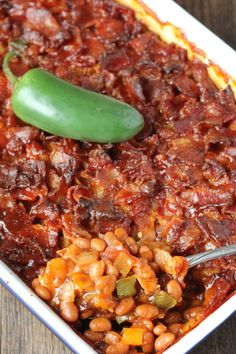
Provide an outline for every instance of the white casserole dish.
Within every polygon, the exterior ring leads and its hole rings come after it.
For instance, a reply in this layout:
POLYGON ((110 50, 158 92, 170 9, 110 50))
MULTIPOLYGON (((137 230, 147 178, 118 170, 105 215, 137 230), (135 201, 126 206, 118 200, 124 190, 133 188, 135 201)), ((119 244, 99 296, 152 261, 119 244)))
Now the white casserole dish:
MULTIPOLYGON (((219 87, 223 88, 229 83, 236 94, 236 86, 235 81, 231 78, 236 78, 236 55, 235 51, 217 37, 175 3, 171 0, 143 0, 144 7, 136 0, 118 0, 116 1, 135 9, 137 12, 137 18, 146 23, 150 29, 161 35, 162 39, 170 42, 172 41, 182 46, 187 47, 190 58, 196 55, 207 64, 209 64, 209 73, 212 78, 219 87), (167 21, 182 30, 186 35, 185 39, 183 34, 171 25, 161 23, 167 21), (222 68, 226 74, 225 74, 217 67, 211 64, 211 60, 222 68), (153 12, 153 14, 144 11, 147 5, 153 12), (197 46, 190 46, 186 39, 192 43, 197 46), (161 22, 154 18, 156 13, 161 22), (203 52, 197 50, 196 48, 200 48, 203 52)), ((58 316, 29 288, 0 260, 0 283, 4 286, 20 301, 76 354, 80 354, 84 353, 91 354, 96 352, 86 343, 58 316)), ((180 354, 185 353, 200 341, 219 325, 236 310, 236 293, 223 304, 213 313, 200 324, 164 353, 168 354, 176 353, 180 354)))

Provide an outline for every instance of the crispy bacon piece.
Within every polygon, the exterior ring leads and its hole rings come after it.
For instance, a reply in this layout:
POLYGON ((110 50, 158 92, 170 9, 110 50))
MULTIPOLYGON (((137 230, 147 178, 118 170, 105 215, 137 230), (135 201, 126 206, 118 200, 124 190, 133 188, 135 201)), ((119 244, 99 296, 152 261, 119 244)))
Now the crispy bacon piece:
POLYGON ((54 16, 47 10, 42 8, 41 9, 37 9, 32 7, 32 8, 27 9, 26 13, 27 25, 29 25, 32 30, 38 31, 44 35, 49 38, 54 36, 56 35, 60 32, 61 28, 61 27, 54 16))

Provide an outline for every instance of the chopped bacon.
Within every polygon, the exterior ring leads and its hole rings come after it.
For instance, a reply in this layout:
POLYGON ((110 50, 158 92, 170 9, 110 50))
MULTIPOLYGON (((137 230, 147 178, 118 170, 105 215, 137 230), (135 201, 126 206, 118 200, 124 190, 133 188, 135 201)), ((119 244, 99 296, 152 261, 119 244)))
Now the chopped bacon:
POLYGON ((228 184, 229 182, 229 178, 227 174, 226 169, 221 165, 215 161, 213 160, 207 160, 205 164, 204 162, 203 169, 203 173, 205 178, 207 178, 210 184, 216 187, 221 185, 228 184))
POLYGON ((217 218, 217 219, 206 216, 199 216, 197 219, 198 224, 201 229, 204 233, 208 240, 212 240, 217 246, 229 244, 234 243, 236 242, 236 232, 235 234, 236 226, 236 221, 232 219, 228 218, 217 218))
POLYGON ((191 97, 195 97, 199 95, 199 90, 194 80, 185 75, 180 75, 182 76, 178 76, 175 80, 174 78, 174 84, 180 92, 181 92, 185 95, 191 97))
POLYGON ((16 270, 18 266, 24 273, 24 267, 26 267, 32 263, 32 267, 37 267, 43 264, 52 257, 54 257, 58 246, 57 227, 50 225, 32 224, 32 217, 27 214, 24 207, 22 205, 8 210, 5 215, 1 215, 0 233, 1 237, 1 257, 12 264, 16 270), (14 236, 17 231, 17 237, 14 236))
POLYGON ((97 38, 103 40, 101 41, 106 41, 113 42, 118 41, 123 34, 124 26, 123 21, 118 20, 113 18, 109 19, 108 19, 100 18, 102 19, 97 19, 95 23, 95 32, 97 36, 97 38))
POLYGON ((117 72, 130 66, 130 60, 124 48, 117 50, 114 52, 106 55, 102 60, 102 68, 112 72, 117 72))
POLYGON ((189 205, 196 205, 202 207, 211 206, 218 206, 231 205, 233 202, 234 198, 233 194, 233 190, 229 189, 230 190, 224 189, 212 189, 208 186, 206 184, 202 184, 202 185, 197 186, 192 189, 187 189, 182 191, 179 197, 189 205))
POLYGON ((140 34, 140 35, 130 40, 128 44, 129 44, 138 55, 142 55, 145 50, 147 47, 149 43, 153 37, 153 33, 149 32, 145 32, 144 34, 140 34))
POLYGON ((32 7, 33 8, 29 8, 26 12, 27 25, 29 25, 32 30, 38 31, 44 35, 49 38, 54 36, 58 34, 61 30, 61 27, 54 16, 47 10, 42 8, 41 9, 37 9, 32 7))

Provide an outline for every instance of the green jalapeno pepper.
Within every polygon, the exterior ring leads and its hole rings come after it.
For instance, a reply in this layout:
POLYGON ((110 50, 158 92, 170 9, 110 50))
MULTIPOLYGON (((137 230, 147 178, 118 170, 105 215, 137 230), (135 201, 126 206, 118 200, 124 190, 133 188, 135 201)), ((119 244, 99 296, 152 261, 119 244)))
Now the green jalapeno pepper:
POLYGON ((175 299, 165 291, 161 290, 155 294, 151 300, 151 302, 157 306, 157 307, 166 311, 167 311, 171 308, 176 306, 176 302, 177 303, 175 299))
POLYGON ((13 85, 12 106, 13 112, 23 121, 52 134, 77 140, 104 143, 113 143, 129 139, 137 134, 144 127, 143 119, 140 113, 135 109, 129 105, 107 96, 89 91, 71 84, 39 68, 32 69, 25 73, 22 77, 18 78, 13 74, 9 66, 10 60, 17 55, 13 52, 9 52, 4 58, 3 69, 6 75, 13 85))
POLYGON ((136 282, 136 276, 134 275, 128 277, 119 279, 116 284, 116 288, 117 294, 119 298, 126 297, 130 297, 135 296, 136 292, 135 284, 136 282))

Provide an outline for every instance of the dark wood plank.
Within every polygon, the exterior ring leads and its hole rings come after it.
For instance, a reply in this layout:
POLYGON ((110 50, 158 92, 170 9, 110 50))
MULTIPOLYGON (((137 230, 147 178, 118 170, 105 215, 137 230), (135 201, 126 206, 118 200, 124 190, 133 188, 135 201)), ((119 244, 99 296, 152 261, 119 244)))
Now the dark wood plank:
MULTIPOLYGON (((67 354, 72 353, 59 340, 36 319, 15 299, 4 289, 0 286, 0 354, 67 354)), ((236 48, 236 0, 175 0, 214 32, 234 48, 236 48)), ((191 354, 200 354, 204 353, 213 354, 232 354, 235 350, 235 336, 236 316, 229 319, 204 341, 193 350, 192 349, 191 354)))
POLYGON ((234 315, 226 321, 220 326, 211 334, 197 346, 188 353, 191 354, 205 354, 203 353, 212 354, 233 354, 235 351, 235 342, 236 344, 235 336, 236 316, 234 315))
POLYGON ((3 354, 71 354, 71 351, 66 347, 39 321, 18 301, 1 286, 0 287, 0 353, 3 354))
POLYGON ((236 0, 174 0, 184 8, 196 18, 210 29, 227 43, 236 49, 236 0))

